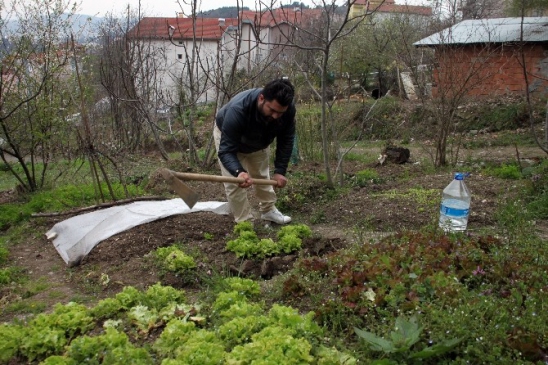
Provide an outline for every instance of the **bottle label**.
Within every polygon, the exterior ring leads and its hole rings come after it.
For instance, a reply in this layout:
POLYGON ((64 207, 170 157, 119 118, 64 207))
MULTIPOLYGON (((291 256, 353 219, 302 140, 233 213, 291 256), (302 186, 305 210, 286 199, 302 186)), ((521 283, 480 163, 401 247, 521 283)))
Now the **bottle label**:
POLYGON ((446 206, 442 204, 440 208, 440 214, 451 217, 456 218, 464 218, 468 216, 469 214, 469 209, 462 209, 450 207, 446 206))

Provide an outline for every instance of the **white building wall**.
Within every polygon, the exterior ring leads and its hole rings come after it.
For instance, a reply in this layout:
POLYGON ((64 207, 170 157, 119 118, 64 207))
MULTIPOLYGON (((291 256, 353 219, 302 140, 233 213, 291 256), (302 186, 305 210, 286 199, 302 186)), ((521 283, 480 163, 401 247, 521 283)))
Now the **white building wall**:
POLYGON ((251 71, 256 65, 255 59, 258 51, 257 46, 257 41, 252 26, 244 22, 239 30, 235 27, 228 30, 223 34, 221 50, 222 53, 223 67, 225 74, 230 71, 236 55, 238 56, 237 69, 240 70, 251 71), (238 38, 241 39, 239 50, 238 47, 238 38), (241 33, 241 38, 237 36, 241 33))
POLYGON ((166 49, 165 55, 166 59, 166 68, 162 77, 165 86, 175 97, 182 86, 187 98, 187 103, 192 103, 196 102, 201 103, 211 102, 215 100, 214 80, 218 67, 217 55, 218 53, 218 43, 215 41, 202 41, 195 44, 191 41, 175 41, 174 44, 170 42, 164 42, 166 49), (190 94, 191 85, 196 94, 192 98, 190 94))
POLYGON ((250 71, 257 65, 258 53, 266 54, 265 45, 260 45, 262 50, 258 50, 256 37, 250 24, 244 23, 239 30, 237 27, 228 28, 220 41, 214 40, 197 40, 195 47, 191 40, 177 41, 161 40, 147 41, 147 45, 153 54, 156 74, 157 96, 158 104, 172 105, 178 102, 179 90, 184 90, 186 98, 186 103, 205 103, 214 102, 216 97, 215 82, 221 72, 227 73, 231 68, 237 49, 237 39, 241 35, 242 39, 239 50, 237 67, 246 71, 250 71), (193 99, 190 94, 191 84, 196 92, 193 99), (194 62, 191 61, 194 53, 194 62))

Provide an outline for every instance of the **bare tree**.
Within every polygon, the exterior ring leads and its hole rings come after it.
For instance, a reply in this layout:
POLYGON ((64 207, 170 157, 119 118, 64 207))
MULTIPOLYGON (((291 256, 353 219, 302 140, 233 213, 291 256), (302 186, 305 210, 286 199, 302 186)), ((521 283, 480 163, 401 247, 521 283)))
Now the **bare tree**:
MULTIPOLYGON (((528 107, 530 130, 534 140, 541 150, 548 154, 548 101, 546 105, 546 114, 544 122, 544 136, 539 137, 535 127, 535 120, 533 113, 531 85, 537 82, 544 83, 548 83, 548 75, 542 73, 542 68, 538 67, 529 60, 532 58, 526 56, 526 51, 531 49, 531 46, 528 47, 526 41, 529 34, 525 34, 525 15, 534 5, 533 9, 542 5, 548 5, 548 2, 544 1, 533 2, 533 4, 524 1, 516 0, 513 5, 517 8, 521 5, 521 19, 520 28, 519 53, 518 57, 522 70, 525 83, 525 95, 528 107)), ((529 29, 526 33, 530 33, 529 29)))
MULTIPOLYGON (((310 87, 321 101, 322 108, 321 117, 321 127, 323 159, 327 183, 330 188, 334 186, 333 177, 331 172, 329 151, 331 146, 335 145, 335 150, 339 151, 338 145, 337 132, 333 125, 330 110, 334 96, 329 94, 330 74, 330 59, 336 41, 347 36, 353 32, 368 14, 366 13, 351 17, 350 10, 354 0, 345 1, 342 7, 333 0, 315 3, 317 15, 312 17, 302 18, 299 23, 294 23, 285 30, 281 28, 281 42, 273 42, 278 45, 289 46, 298 50, 301 57, 306 57, 306 62, 299 62, 299 56, 293 59, 307 80, 310 87), (319 75, 320 89, 316 90, 311 76, 317 73, 319 75)), ((274 3, 262 3, 266 7, 272 9, 274 3)), ((288 15, 286 19, 292 19, 288 15)))
POLYGON ((127 56, 133 47, 137 50, 136 57, 131 57, 127 60, 129 67, 125 73, 135 73, 129 78, 138 81, 132 89, 136 93, 141 93, 141 97, 133 96, 134 100, 138 99, 141 106, 146 104, 145 96, 150 99, 153 94, 154 100, 172 108, 175 112, 174 119, 169 112, 166 121, 162 121, 163 128, 158 122, 153 124, 159 132, 169 136, 180 146, 183 157, 188 155, 188 161, 191 166, 207 160, 210 154, 206 153, 201 162, 198 152, 203 141, 199 141, 196 131, 199 109, 214 101, 219 105, 238 88, 235 84, 236 76, 241 68, 246 74, 252 67, 244 65, 243 58, 250 59, 253 46, 242 46, 244 38, 249 39, 250 35, 242 30, 246 25, 251 36, 250 27, 237 19, 215 19, 199 17, 199 1, 181 2, 181 16, 163 20, 159 18, 142 18, 128 33, 128 43, 123 51, 127 56), (186 13, 183 4, 190 8, 190 12, 186 13), (187 143, 180 143, 183 138, 187 143))
POLYGON ((548 14, 548 0, 512 0, 508 2, 507 7, 508 7, 507 11, 510 16, 524 17, 545 16, 548 14))
POLYGON ((499 29, 491 24, 478 21, 474 23, 468 23, 447 28, 414 44, 423 47, 432 47, 433 52, 431 61, 424 62, 431 66, 434 77, 431 100, 423 100, 425 108, 432 114, 430 118, 435 135, 435 148, 431 155, 433 162, 437 167, 456 163, 461 145, 461 136, 458 132, 459 122, 459 108, 473 98, 484 93, 484 83, 488 80, 492 80, 497 70, 488 66, 493 63, 497 65, 499 69, 504 69, 512 57, 505 57, 505 43, 497 42, 490 42, 489 39, 498 39, 499 29), (452 158, 448 160, 448 153, 451 153, 452 158), (454 140, 449 139, 454 136, 454 140))
POLYGON ((161 134, 167 134, 167 129, 162 124, 157 112, 160 107, 168 104, 169 97, 165 93, 159 73, 165 69, 165 51, 163 44, 157 45, 152 38, 135 40, 134 37, 138 37, 140 32, 139 23, 141 18, 140 9, 132 11, 129 8, 125 19, 108 18, 101 29, 100 37, 103 41, 100 67, 101 73, 101 83, 107 91, 116 124, 125 135, 119 134, 119 141, 126 141, 125 146, 138 147, 137 142, 146 143, 146 135, 150 134, 164 159, 169 159, 161 134))
POLYGON ((170 24, 168 29, 169 37, 172 46, 181 57, 177 60, 172 61, 167 70, 171 79, 175 80, 177 87, 176 99, 171 102, 176 108, 178 118, 182 120, 186 138, 188 142, 188 150, 189 162, 192 167, 201 161, 198 155, 198 145, 196 131, 197 113, 199 106, 216 101, 217 97, 216 86, 219 81, 218 77, 223 60, 222 43, 207 42, 204 35, 214 31, 222 40, 231 26, 239 26, 230 18, 227 25, 225 19, 216 19, 198 18, 199 6, 198 2, 194 0, 190 4, 191 13, 183 19, 178 19, 174 24, 170 24))
POLYGON ((499 0, 464 0, 462 6, 462 19, 478 19, 493 18, 504 17, 505 15, 506 2, 499 0))
POLYGON ((184 52, 182 66, 178 68, 181 88, 179 100, 177 107, 180 112, 186 111, 185 117, 186 135, 189 141, 190 163, 200 162, 205 166, 210 164, 213 153, 213 139, 211 134, 201 162, 196 154, 197 147, 194 135, 195 111, 199 103, 207 102, 212 94, 216 104, 216 112, 237 93, 251 86, 257 86, 279 59, 279 51, 284 47, 274 47, 274 49, 263 49, 259 41, 261 30, 266 28, 269 24, 270 19, 265 20, 265 15, 269 15, 272 9, 260 9, 256 11, 243 11, 239 0, 236 1, 237 18, 211 20, 200 19, 196 16, 198 11, 198 3, 194 1, 190 3, 191 14, 185 14, 192 23, 183 28, 180 21, 171 30, 170 39, 175 46, 184 52), (208 27, 209 31, 220 32, 219 41, 214 48, 208 48, 204 42, 202 29, 207 28, 210 21, 219 21, 215 28, 208 27), (191 33, 192 39, 184 39, 183 33, 191 33), (268 55, 264 59, 261 55, 268 55))
POLYGON ((39 2, 13 1, 8 8, 2 7, 2 20, 0 24, 0 35, 4 44, 0 51, 2 61, 0 65, 1 76, 0 85, 0 157, 25 191, 34 191, 42 187, 46 180, 49 164, 60 150, 63 143, 65 121, 62 111, 68 95, 63 94, 63 82, 67 80, 67 62, 69 55, 68 41, 73 10, 64 1, 39 2), (16 28, 11 28, 11 24, 16 24, 16 28), (15 165, 19 166, 20 170, 16 169, 15 165))

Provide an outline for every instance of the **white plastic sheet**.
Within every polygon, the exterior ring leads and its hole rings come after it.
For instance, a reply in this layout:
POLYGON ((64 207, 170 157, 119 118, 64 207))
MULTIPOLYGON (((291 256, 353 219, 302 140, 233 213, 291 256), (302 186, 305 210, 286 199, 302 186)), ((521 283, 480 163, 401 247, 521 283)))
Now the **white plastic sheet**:
POLYGON ((55 224, 46 234, 47 239, 53 239, 54 246, 68 266, 75 266, 100 242, 116 234, 142 224, 173 215, 205 211, 226 215, 230 211, 227 202, 198 202, 191 210, 181 198, 162 201, 141 201, 96 211, 76 216, 55 224))

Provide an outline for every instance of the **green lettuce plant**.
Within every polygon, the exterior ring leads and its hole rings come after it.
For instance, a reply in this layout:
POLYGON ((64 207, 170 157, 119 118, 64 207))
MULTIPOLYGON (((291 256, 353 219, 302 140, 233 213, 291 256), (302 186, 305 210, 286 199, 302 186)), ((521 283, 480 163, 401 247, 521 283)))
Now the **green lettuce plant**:
POLYGON ((255 302, 260 293, 258 283, 248 279, 236 278, 226 278, 221 284, 228 291, 218 293, 216 301, 210 306, 204 306, 209 311, 200 315, 201 306, 181 303, 186 298, 183 291, 157 284, 151 286, 144 292, 128 286, 114 297, 100 301, 95 307, 88 309, 81 304, 71 303, 57 306, 52 313, 38 315, 23 325, 0 325, 0 363, 28 362, 49 365, 104 364, 120 365, 135 364, 139 365, 160 364, 165 365, 186 364, 190 365, 229 364, 233 365, 278 364, 354 365, 357 361, 352 356, 321 344, 327 341, 323 329, 316 324, 313 311, 302 316, 297 309, 275 304, 267 310, 265 302, 255 302), (157 339, 149 344, 152 328, 157 339))
POLYGON ((68 348, 67 352, 67 356, 76 361, 77 364, 115 364, 119 365, 130 364, 137 364, 148 365, 154 363, 149 353, 143 348, 136 348, 130 341, 127 335, 112 328, 107 328, 104 334, 97 336, 85 336, 75 339, 68 348))
POLYGON ((196 268, 196 264, 193 258, 185 253, 180 249, 176 246, 171 246, 158 248, 155 253, 161 267, 162 267, 169 271, 182 274, 187 272, 192 269, 196 268))
POLYGON ((413 347, 419 340, 424 327, 419 325, 415 316, 412 317, 408 320, 400 316, 395 320, 395 330, 390 333, 390 340, 378 336, 370 332, 356 328, 354 328, 356 334, 365 341, 371 350, 376 351, 384 352, 389 358, 374 361, 370 364, 407 364, 420 363, 421 360, 441 355, 450 351, 462 341, 458 338, 441 341, 429 347, 425 347, 421 350, 416 351, 413 347))
POLYGON ((243 294, 247 297, 250 298, 258 296, 260 293, 260 287, 258 283, 250 279, 243 278, 237 277, 230 277, 223 280, 223 285, 229 289, 224 291, 236 291, 243 294))
POLYGON ((294 364, 310 364, 314 359, 310 352, 312 346, 306 339, 293 337, 290 330, 280 327, 274 326, 270 326, 253 335, 251 342, 237 346, 227 355, 226 364, 231 365, 252 365, 257 359, 261 359, 260 363, 265 365, 294 364))
POLYGON ((312 235, 311 229, 305 225, 289 225, 281 228, 277 235, 278 241, 268 238, 259 238, 249 222, 239 222, 234 229, 234 233, 239 235, 236 239, 228 241, 226 249, 233 252, 239 257, 254 257, 263 258, 279 254, 283 252, 287 254, 299 250, 302 245, 302 239, 312 235))
POLYGON ((25 333, 22 326, 14 325, 2 324, 0 327, 0 363, 6 363, 18 353, 21 341, 25 333))
POLYGON ((171 358, 174 358, 178 355, 181 344, 185 342, 193 335, 196 330, 196 326, 193 322, 189 322, 185 320, 177 319, 173 319, 168 322, 164 330, 154 344, 153 349, 163 356, 171 358))
POLYGON ((180 351, 172 364, 205 365, 215 365, 222 364, 225 357, 225 347, 222 341, 218 338, 214 332, 203 329, 197 331, 183 343, 181 345, 180 351))

